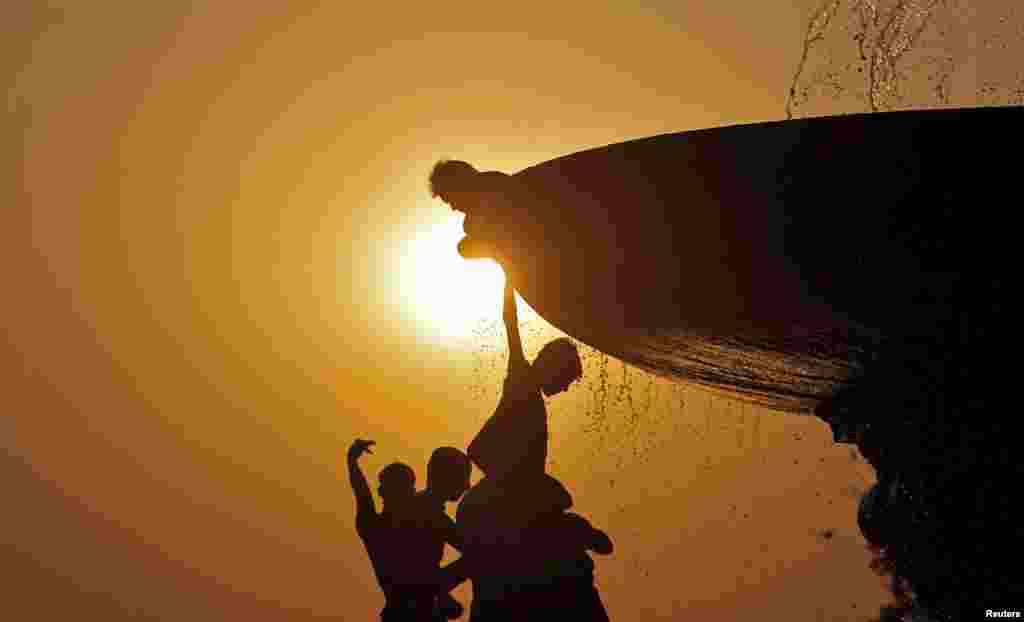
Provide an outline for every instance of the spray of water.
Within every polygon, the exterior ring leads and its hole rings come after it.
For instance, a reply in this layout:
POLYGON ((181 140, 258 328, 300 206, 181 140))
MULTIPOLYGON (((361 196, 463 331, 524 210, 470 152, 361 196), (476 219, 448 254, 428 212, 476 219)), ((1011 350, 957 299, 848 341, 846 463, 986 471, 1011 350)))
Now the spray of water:
POLYGON ((807 17, 801 51, 787 96, 785 111, 787 118, 805 117, 896 109, 1024 104, 1024 73, 1016 60, 1024 55, 1024 10, 1020 3, 982 3, 962 0, 816 0, 804 2, 801 8, 807 17))

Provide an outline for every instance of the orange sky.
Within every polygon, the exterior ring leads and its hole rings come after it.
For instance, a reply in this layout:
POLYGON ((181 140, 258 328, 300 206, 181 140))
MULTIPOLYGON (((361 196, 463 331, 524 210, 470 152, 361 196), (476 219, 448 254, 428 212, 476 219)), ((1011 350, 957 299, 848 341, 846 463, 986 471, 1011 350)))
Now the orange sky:
MULTIPOLYGON (((387 4, 94 3, 14 3, 1 26, 8 99, 5 198, 2 255, 5 284, 1 367, 7 379, 7 416, 2 418, 5 572, 18 619, 53 619, 72 611, 82 619, 248 620, 371 619, 383 603, 353 524, 354 502, 339 469, 340 454, 355 435, 379 442, 365 466, 369 475, 394 458, 405 460, 423 476, 429 451, 440 444, 464 446, 493 408, 504 362, 498 299, 467 311, 468 337, 445 340, 426 307, 431 291, 409 287, 412 239, 455 218, 426 192, 426 177, 435 159, 453 156, 508 173, 565 153, 636 137, 714 125, 781 118, 808 10, 783 3, 521 3, 499 10, 482 3, 387 4)), ((663 382, 587 351, 584 385, 551 401, 553 472, 573 490, 578 509, 616 541, 615 555, 597 560, 598 583, 613 619, 717 619, 855 620, 875 611, 884 598, 854 523, 857 495, 874 475, 814 419, 766 413, 663 382)), ((557 331, 527 312, 528 356, 557 331)))

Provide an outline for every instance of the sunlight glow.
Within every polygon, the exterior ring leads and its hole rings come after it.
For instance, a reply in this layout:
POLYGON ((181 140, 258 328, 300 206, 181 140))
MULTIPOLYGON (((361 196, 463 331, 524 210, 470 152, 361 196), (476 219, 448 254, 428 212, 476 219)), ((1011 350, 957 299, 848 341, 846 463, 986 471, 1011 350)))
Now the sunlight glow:
POLYGON ((404 307, 417 321, 428 335, 443 340, 464 340, 470 338, 483 321, 500 320, 504 275, 499 265, 490 260, 465 260, 458 254, 456 247, 463 234, 461 219, 453 216, 443 222, 431 225, 416 232, 413 237, 402 244, 399 266, 399 293, 404 307))

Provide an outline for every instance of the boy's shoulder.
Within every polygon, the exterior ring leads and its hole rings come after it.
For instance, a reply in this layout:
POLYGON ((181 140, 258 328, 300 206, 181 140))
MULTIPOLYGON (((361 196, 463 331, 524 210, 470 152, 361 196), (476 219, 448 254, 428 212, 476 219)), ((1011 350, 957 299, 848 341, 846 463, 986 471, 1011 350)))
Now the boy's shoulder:
POLYGON ((521 360, 517 364, 511 365, 504 379, 504 390, 508 392, 530 392, 540 388, 533 386, 531 374, 532 367, 530 362, 525 360, 521 360))
POLYGON ((517 189, 522 189, 522 184, 520 179, 512 175, 498 171, 486 171, 479 173, 479 178, 482 188, 492 191, 497 190, 502 194, 511 197, 510 193, 514 193, 517 189))

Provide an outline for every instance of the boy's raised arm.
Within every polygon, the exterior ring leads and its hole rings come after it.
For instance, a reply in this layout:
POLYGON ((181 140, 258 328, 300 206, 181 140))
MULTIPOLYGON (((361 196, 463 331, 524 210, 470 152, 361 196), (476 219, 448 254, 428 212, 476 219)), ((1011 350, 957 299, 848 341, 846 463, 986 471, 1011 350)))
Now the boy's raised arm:
POLYGON ((365 453, 373 453, 369 448, 376 442, 356 439, 349 448, 347 456, 347 463, 350 481, 356 501, 357 509, 357 521, 362 517, 371 515, 376 513, 375 504, 368 483, 359 466, 358 459, 365 453))
POLYGON ((510 374, 515 370, 525 367, 526 361, 519 330, 517 309, 514 289, 507 275, 504 290, 503 311, 503 317, 509 349, 509 359, 508 370, 510 374))

